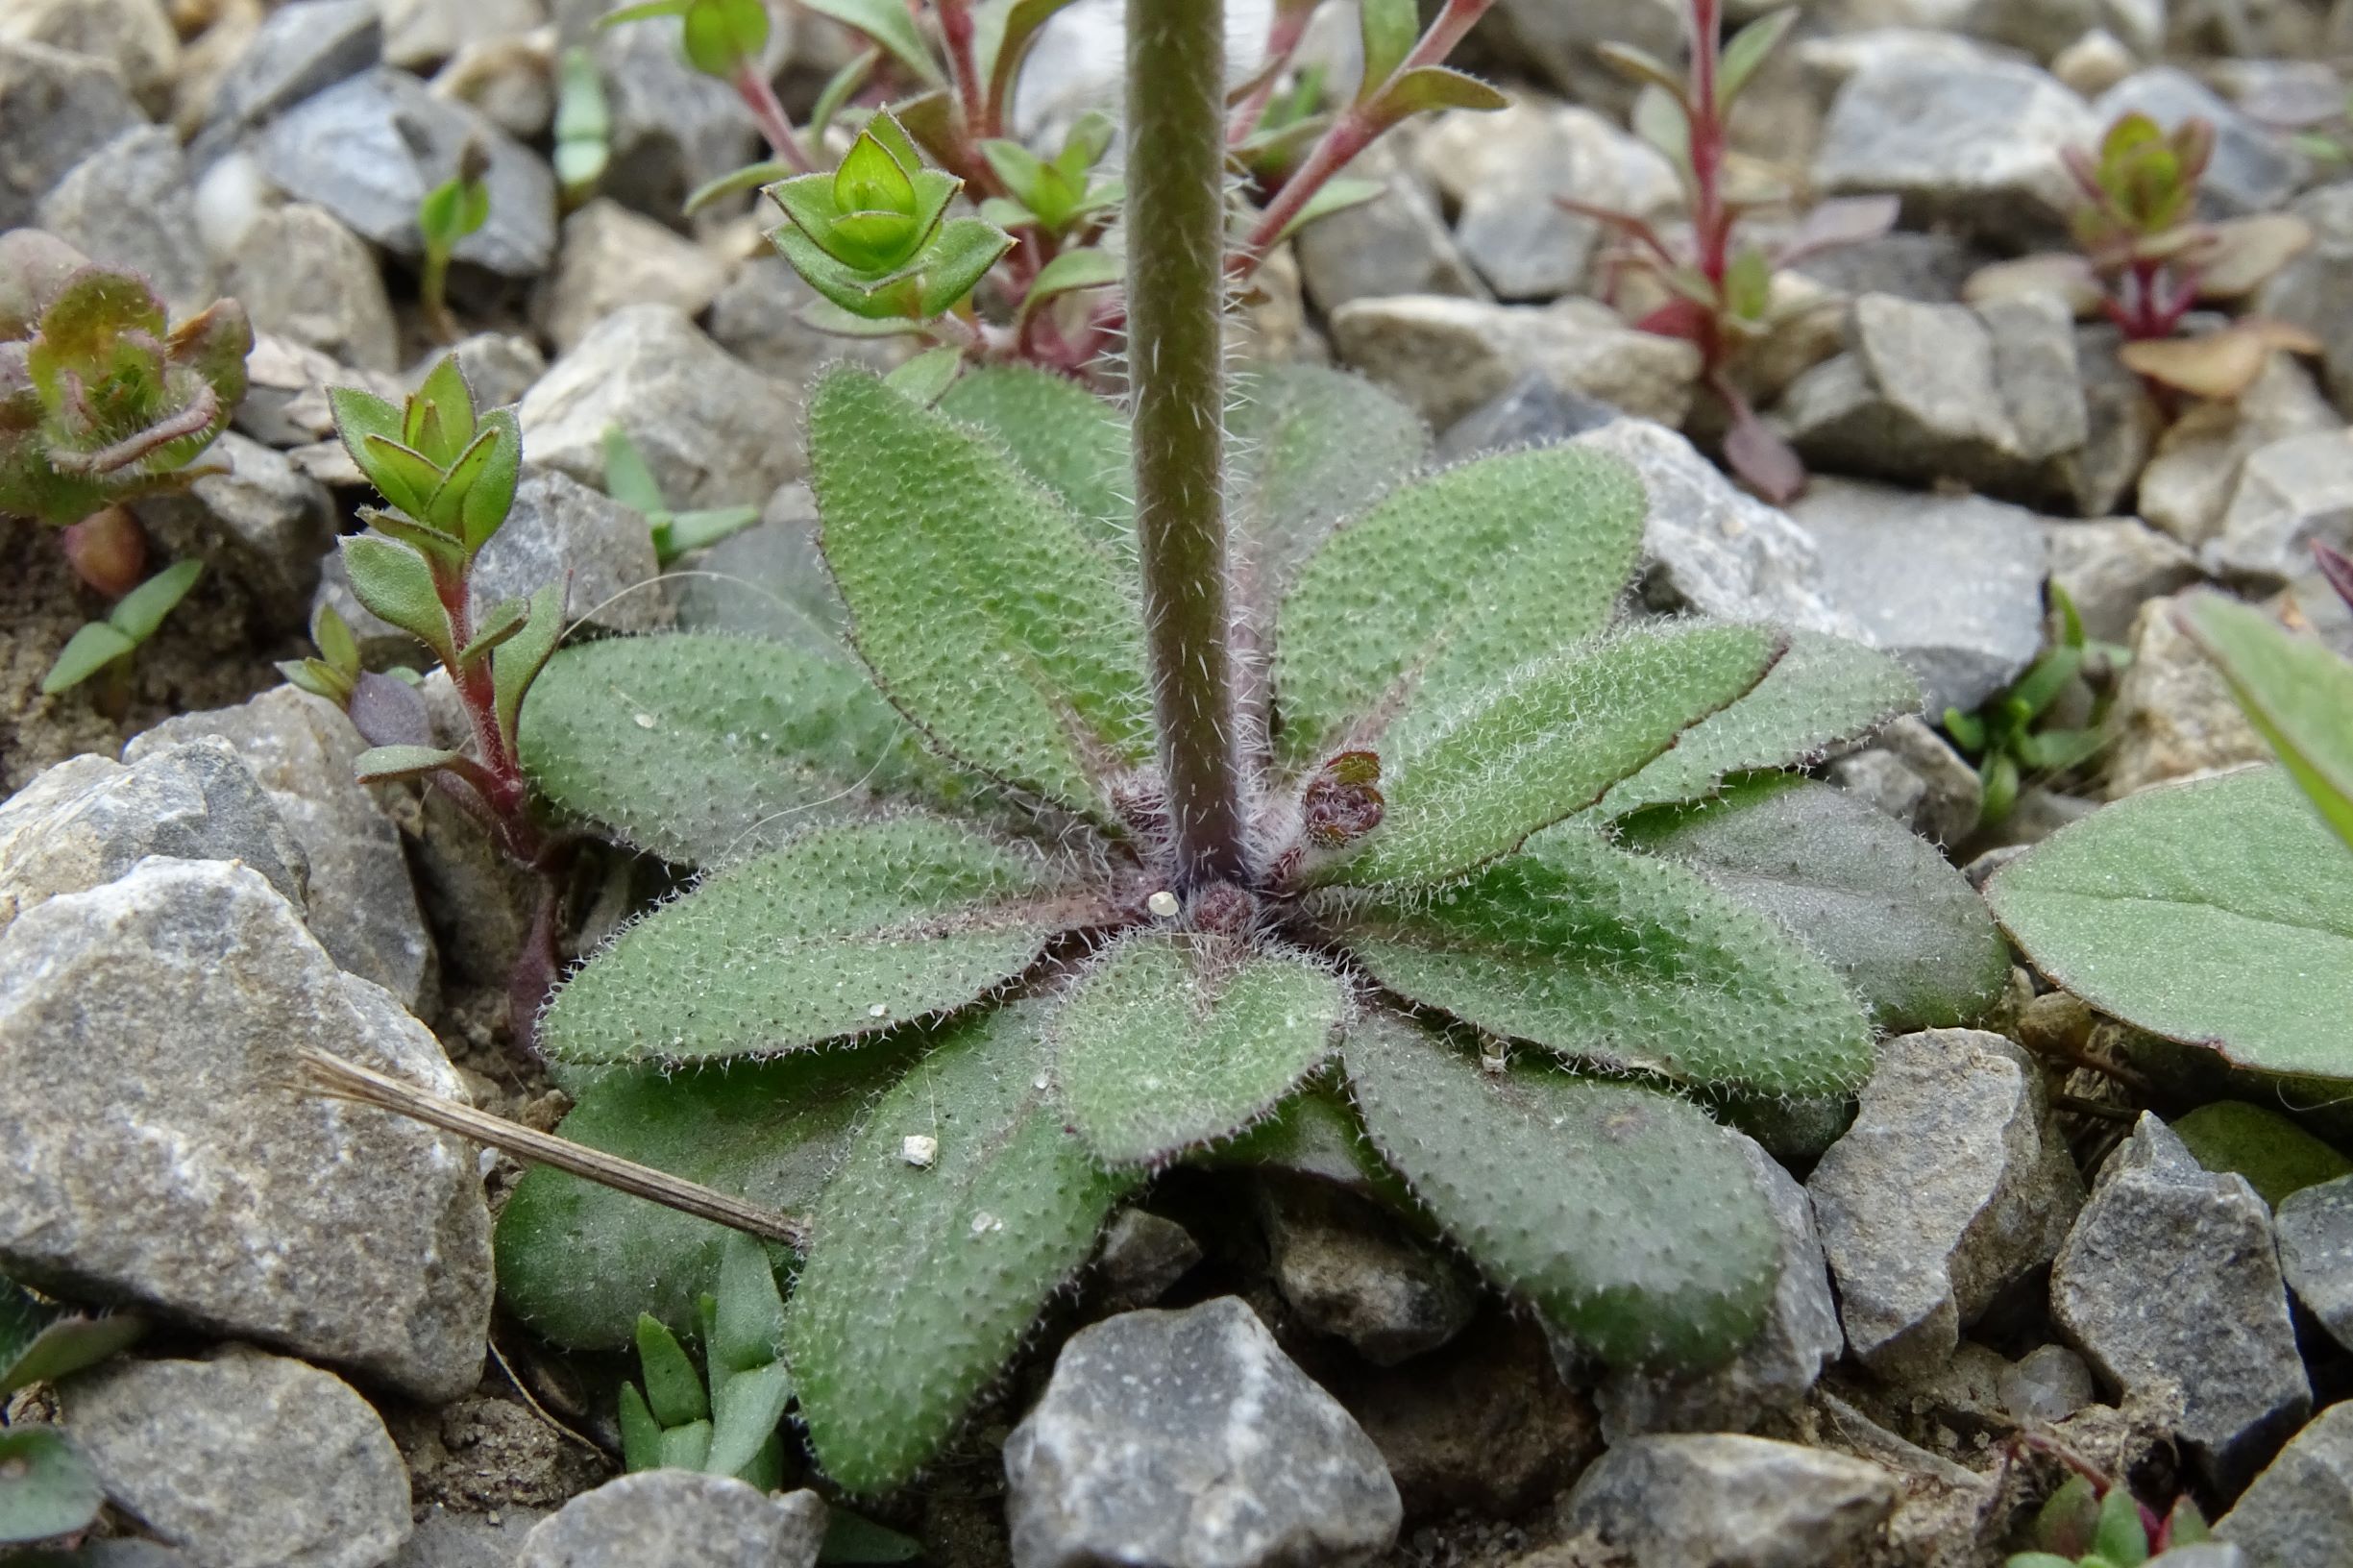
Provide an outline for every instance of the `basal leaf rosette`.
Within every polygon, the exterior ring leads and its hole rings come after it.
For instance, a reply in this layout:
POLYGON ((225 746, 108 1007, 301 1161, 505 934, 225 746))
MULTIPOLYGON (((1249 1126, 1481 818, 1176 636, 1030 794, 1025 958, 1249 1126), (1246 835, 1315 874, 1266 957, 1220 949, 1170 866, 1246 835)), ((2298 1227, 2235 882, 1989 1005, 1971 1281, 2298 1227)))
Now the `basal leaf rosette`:
MULTIPOLYGON (((567 651, 524 715, 525 761, 567 807, 622 841, 705 865, 705 878, 628 927, 574 973, 542 1019, 547 1051, 596 1073, 566 1134, 773 1201, 827 1169, 784 1333, 802 1416, 821 1467, 853 1493, 888 1492, 932 1460, 1130 1191, 1177 1162, 1309 1169, 1413 1206, 1565 1341, 1609 1365, 1707 1365, 1734 1354, 1764 1318, 1778 1250, 1740 1137, 1701 1110, 1701 1095, 1826 1097, 1851 1091, 1871 1066, 1872 1017, 1973 1017, 2004 978, 1982 906, 1940 856, 1909 857, 1831 805, 1758 784, 1918 703, 1910 678, 1871 649, 1767 626, 1629 622, 1621 612, 1647 515, 1639 478, 1611 456, 1569 445, 1423 472, 1429 438, 1408 412, 1351 377, 1293 366, 1258 388, 1229 481, 1238 595, 1268 640, 1248 687, 1252 861, 1242 880, 1183 886, 1156 768, 1119 470, 1127 435, 1077 388, 1016 368, 974 370, 933 408, 846 366, 811 391, 811 463, 824 554, 847 618, 838 655, 687 633, 567 651), (666 751, 797 825, 771 839, 676 787, 649 786, 666 751), (1905 931, 1960 956, 1929 967, 1871 917, 1916 883, 1949 895, 1905 931), (1769 845, 1796 834, 1853 851, 1806 883, 1774 875, 1769 845), (752 704, 746 678, 802 683, 752 704)), ((538 1172, 502 1220, 502 1276, 545 1331, 588 1344, 619 1343, 640 1311, 676 1318, 679 1272, 708 1280, 716 1253, 701 1222, 668 1224, 649 1269, 590 1268, 639 1248, 616 1200, 538 1172)), ((870 154, 826 210, 928 221, 907 164, 870 154)), ((859 243, 900 243, 879 220, 848 226, 859 243)))
POLYGON ((766 187, 789 221, 769 235, 799 275, 825 300, 861 319, 923 321, 936 317, 960 303, 1013 242, 1011 236, 980 218, 944 216, 963 183, 948 174, 924 167, 911 139, 887 111, 875 114, 834 172, 803 175, 766 187))

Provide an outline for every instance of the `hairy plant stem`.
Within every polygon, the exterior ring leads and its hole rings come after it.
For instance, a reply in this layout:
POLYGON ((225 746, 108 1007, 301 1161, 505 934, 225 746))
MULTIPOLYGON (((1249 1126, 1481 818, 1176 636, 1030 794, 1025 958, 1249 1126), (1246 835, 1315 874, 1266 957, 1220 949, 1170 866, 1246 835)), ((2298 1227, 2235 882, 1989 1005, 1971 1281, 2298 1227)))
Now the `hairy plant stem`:
POLYGON ((1221 0, 1127 0, 1127 85, 1130 160, 1127 200, 1129 366, 1134 387, 1136 513, 1159 747, 1175 843, 1177 892, 1249 879, 1229 631, 1225 524, 1222 500, 1224 226, 1223 21, 1221 0))

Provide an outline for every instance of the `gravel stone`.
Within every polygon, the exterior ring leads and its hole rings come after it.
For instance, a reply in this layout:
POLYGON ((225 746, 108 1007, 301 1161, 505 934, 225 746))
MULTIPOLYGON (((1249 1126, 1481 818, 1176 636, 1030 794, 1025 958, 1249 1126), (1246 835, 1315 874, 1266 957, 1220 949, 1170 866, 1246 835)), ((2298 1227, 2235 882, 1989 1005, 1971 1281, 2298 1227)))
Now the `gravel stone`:
POLYGON ((1461 417, 1439 437, 1436 450, 1440 462, 1451 464, 1492 453, 1555 444, 1602 428, 1622 416, 1622 410, 1581 394, 1563 392, 1538 372, 1529 372, 1502 393, 1461 417))
POLYGON ((1817 542, 1823 596, 1861 624, 1868 641, 1905 661, 1923 684, 1924 712, 1941 715, 1948 705, 1971 712, 2023 673, 2043 649, 2045 542, 2040 520, 2022 508, 1980 497, 1922 494, 1851 481, 1818 478, 1789 514, 1817 542))
POLYGON ((409 1480, 397 1448, 375 1410, 342 1380, 297 1360, 232 1344, 203 1360, 118 1361, 70 1381, 64 1390, 67 1430, 89 1457, 110 1498, 203 1568, 380 1568, 411 1534, 409 1480))
POLYGON ((2353 1558, 2353 1402, 2340 1402, 2318 1414, 2251 1483, 2231 1511, 2216 1524, 2216 1534, 2243 1550, 2257 1568, 2297 1568, 2303 1564, 2340 1563, 2353 1558))
POLYGON ((325 208, 301 201, 264 213, 246 233, 229 269, 228 288, 245 306, 257 330, 273 332, 360 369, 390 373, 400 366, 399 333, 377 258, 370 247, 325 208))
POLYGON ((216 299, 216 278, 199 234, 190 174, 177 136, 165 127, 142 126, 125 132, 82 159, 39 201, 37 225, 61 236, 95 261, 137 272, 164 302, 174 324, 201 310, 216 299))
POLYGON ((781 257, 765 250, 740 262, 710 305, 706 319, 708 334, 720 347, 750 368, 791 386, 806 385, 821 366, 846 359, 886 372, 912 355, 912 339, 902 337, 853 339, 824 334, 802 320, 798 312, 817 296, 781 257))
POLYGON ((1813 184, 1828 195, 1896 193, 1903 199, 1906 221, 1914 228, 1944 222, 2006 246, 2024 248, 2058 236, 2074 206, 2077 194, 2061 159, 2064 149, 2096 142, 2103 127, 2088 105, 2054 79, 2031 65, 1996 61, 1973 64, 1897 56, 1875 62, 1850 78, 1833 102, 1813 164, 1813 184))
POLYGON ((672 306, 645 303, 614 312, 559 359, 523 400, 520 416, 526 450, 535 461, 596 487, 603 481, 602 433, 609 424, 620 423, 644 455, 672 507, 687 509, 754 502, 803 472, 798 402, 787 387, 732 359, 672 306))
POLYGON ((0 231, 35 223, 40 199, 85 158, 145 122, 112 64, 41 43, 0 41, 0 125, 8 128, 0 141, 0 231))
POLYGON ((333 703, 284 685, 234 707, 174 716, 134 739, 125 748, 125 761, 135 767, 178 745, 210 736, 226 741, 261 785, 308 864, 310 898, 306 923, 322 946, 348 971, 382 986, 412 1013, 427 1010, 438 994, 437 957, 417 904, 399 833, 368 787, 356 782, 354 766, 366 745, 333 703))
POLYGON ((380 63, 383 35, 379 0, 295 0, 271 12, 213 89, 204 128, 191 147, 191 160, 200 172, 227 153, 239 137, 306 100, 380 63))
POLYGON ((2202 546, 2201 560, 2209 571, 2265 592, 2277 589, 2307 567, 2313 541, 2323 540, 2341 549, 2353 544, 2353 434, 2341 428, 2287 437, 2254 451, 2244 458, 2218 536, 2202 546))
POLYGON ((556 263, 533 300, 533 319, 560 354, 574 348, 608 314, 630 304, 654 303, 672 306, 692 317, 711 304, 725 281, 725 269, 714 254, 658 223, 601 196, 564 219, 556 263))
POLYGON ((1613 1444, 1636 1434, 1662 1432, 1746 1432, 1774 1414, 1790 1412, 1802 1406, 1825 1365, 1838 1359, 1845 1345, 1810 1201, 1804 1188, 1752 1140, 1744 1148, 1780 1236, 1780 1274, 1767 1320, 1759 1335, 1728 1364, 1706 1372, 1674 1377, 1624 1370, 1607 1373, 1595 1392, 1605 1433, 1613 1444))
POLYGON ((199 739, 148 749, 130 768, 87 752, 47 769, 0 805, 0 930, 56 895, 81 893, 117 880, 149 856, 240 862, 299 909, 306 899, 308 870, 304 852, 257 781, 226 742, 199 739))
POLYGON ((135 503, 136 514, 158 542, 177 555, 202 557, 210 570, 236 582, 268 626, 290 631, 304 626, 321 558, 335 537, 337 518, 331 496, 320 482, 300 471, 285 454, 233 429, 207 451, 209 460, 227 463, 229 471, 200 478, 183 492, 150 498, 135 503))
POLYGON ((1094 1262, 1095 1280, 1107 1298, 1123 1311, 1147 1306, 1157 1301, 1204 1257, 1199 1244, 1182 1224, 1145 1210, 1132 1207, 1121 1209, 1106 1229, 1094 1262))
POLYGON ((2111 713, 2112 744, 2107 751, 2103 784, 2107 798, 2118 799, 2148 786, 2202 772, 2270 759, 2272 753, 2249 723, 2217 669, 2174 621, 2178 599, 2153 600, 2143 605, 2130 633, 2131 660, 2123 674, 2111 713))
POLYGON ((1560 1507, 1565 1527, 1593 1534, 1640 1568, 1819 1568, 1859 1542, 1892 1513, 1900 1492, 1896 1477, 1875 1463, 1820 1449, 1738 1434, 1677 1434, 1641 1437, 1616 1444, 1581 1477, 1560 1507))
POLYGON ((2004 1037, 1975 1030, 1931 1030, 1887 1041, 1850 1131, 1825 1154, 1807 1183, 1825 1252, 1837 1284, 1846 1336, 1858 1359, 1881 1376, 1920 1375, 1950 1358, 1961 1335, 2003 1289, 2050 1260, 2083 1201, 2081 1179, 2051 1121, 2040 1066, 2004 1037))
POLYGON ((517 1568, 812 1568, 825 1532, 827 1509, 820 1495, 807 1489, 772 1497, 736 1479, 674 1470, 655 1470, 625 1475, 576 1498, 534 1528, 527 1538, 517 1568))
POLYGON ((2145 1112, 2131 1139, 2111 1157, 2052 1266, 2051 1306, 2054 1321, 2108 1385, 2128 1400, 2178 1390, 2182 1409, 2174 1429, 2204 1476, 2224 1491, 2242 1484, 2308 1416, 2313 1399, 2296 1345, 2267 1209, 2243 1176, 2207 1172, 2161 1119, 2145 1112))
POLYGON ((1337 211, 1300 231, 1293 239, 1307 297, 1326 315, 1350 301, 1389 296, 1456 296, 1484 300, 1489 291, 1459 253, 1434 198, 1390 148, 1378 143, 1351 164, 1350 177, 1382 183, 1385 191, 1366 203, 1337 211))
POLYGON ((2342 429, 2344 422, 2292 355, 2275 352, 2247 392, 2235 402, 2195 404, 2163 433, 2139 480, 2137 505, 2143 519, 2193 549, 2218 535, 2244 460, 2256 451, 2287 437, 2342 429))
POLYGON ((1326 1183, 1261 1182, 1258 1206, 1275 1286, 1308 1328, 1343 1338, 1376 1365, 1394 1365, 1445 1344, 1468 1323, 1480 1302, 1478 1281, 1454 1261, 1412 1238, 1381 1208, 1326 1183))
POLYGON ((2175 593, 2201 580, 2196 558, 2181 544, 2132 517, 2091 521, 2049 523, 2045 529, 2052 583, 2072 600, 2089 640, 2124 643, 2144 601, 2175 593))
POLYGON ((1939 845, 1959 845, 1977 828, 1983 806, 1983 784, 1975 770, 1920 716, 1905 714, 1881 728, 1873 738, 1873 744, 1832 761, 1826 772, 1831 784, 1855 795, 1939 845))
POLYGON ((1401 1502, 1377 1447, 1343 1409, 1286 1358, 1262 1323, 1238 1298, 1221 1297, 1182 1311, 1133 1311, 1091 1325, 1064 1344, 1045 1392, 1004 1447, 1012 1553, 1015 1568, 1082 1568, 1103 1562, 1150 1562, 1168 1568, 1264 1568, 1361 1562, 1393 1545, 1401 1517, 1401 1502))
POLYGON ((1687 343, 1635 331, 1595 302, 1574 299, 1554 306, 1507 306, 1429 294, 1354 300, 1339 306, 1330 317, 1334 345, 1341 360, 1405 400, 1434 429, 1442 429, 1508 388, 1528 372, 1539 372, 1557 388, 1610 404, 1632 415, 1678 425, 1689 407, 1700 365, 1697 350, 1687 343))
MULTIPOLYGON (((563 42, 585 42, 593 51, 608 98, 610 161, 598 189, 632 209, 666 218, 677 212, 693 189, 759 157, 757 131, 730 85, 693 70, 682 58, 679 20, 662 16, 609 29, 593 29, 593 19, 610 9, 602 0, 565 0, 557 6, 563 42)), ((778 13, 771 49, 788 42, 790 34, 778 13)))
POLYGON ((161 0, 13 0, 0 14, 0 40, 44 44, 111 63, 134 95, 152 112, 160 112, 170 102, 170 89, 181 53, 179 38, 161 0))
POLYGON ((415 216, 422 196, 451 177, 469 139, 479 143, 488 156, 489 218, 482 228, 456 243, 453 258, 511 278, 532 278, 545 271, 554 251, 554 176, 540 158, 471 108, 436 96, 412 75, 381 66, 322 91, 272 122, 255 142, 261 172, 297 200, 317 203, 359 234, 406 260, 419 259, 424 250, 415 216))
POLYGON ((504 1507, 490 1514, 453 1512, 437 1506, 418 1516, 411 1536, 386 1568, 515 1568, 525 1537, 548 1514, 542 1509, 504 1507))
POLYGON ((2000 1375, 1998 1390, 2001 1407, 2017 1419, 2052 1423, 2062 1421, 2096 1401, 2096 1389, 2091 1370, 2079 1355, 2065 1345, 2047 1344, 2037 1348, 2000 1375))
POLYGON ((12 1153, 0 1174, 0 1270, 73 1296, 139 1302, 207 1332, 251 1337, 348 1367, 426 1400, 450 1400, 479 1378, 492 1293, 488 1214, 472 1147, 392 1115, 289 1093, 298 1049, 324 1048, 453 1097, 465 1091, 433 1037, 380 988, 341 971, 260 874, 240 865, 153 858, 107 886, 51 898, 0 932, 0 1139, 12 1153))
POLYGON ((446 61, 471 46, 486 45, 519 37, 545 24, 549 18, 545 0, 383 0, 386 62, 418 71, 446 61))
POLYGON ((2292 1292, 2341 1345, 2353 1350, 2353 1175, 2301 1189, 2280 1202, 2275 1217, 2278 1251, 2284 1276, 2292 1292))

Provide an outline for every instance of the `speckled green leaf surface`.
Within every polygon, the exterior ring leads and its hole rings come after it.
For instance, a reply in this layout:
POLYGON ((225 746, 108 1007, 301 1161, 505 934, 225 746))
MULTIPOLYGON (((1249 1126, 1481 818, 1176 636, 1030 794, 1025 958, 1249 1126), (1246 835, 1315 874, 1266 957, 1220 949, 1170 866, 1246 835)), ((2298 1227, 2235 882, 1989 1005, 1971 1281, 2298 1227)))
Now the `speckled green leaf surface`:
POLYGON ((2063 829, 1995 874, 1985 892, 1998 919, 2037 968, 2099 1010, 2158 1036, 2215 1048, 2231 1063, 2266 1072, 2353 1079, 2353 861, 2282 769, 2267 767, 2142 792, 2063 829))
POLYGON ((864 370, 838 366, 820 380, 810 402, 811 479, 821 516, 821 547, 852 617, 852 638, 892 701, 950 755, 1042 797, 1109 821, 1101 788, 1104 778, 1149 754, 1148 701, 1138 616, 1100 528, 1078 521, 1061 500, 1023 474, 991 438, 899 396, 864 370))
POLYGON ((1261 1118, 1331 1053, 1344 1008, 1343 990, 1336 973, 1299 955, 1261 951, 1223 937, 1142 932, 1124 939, 1076 980, 1050 1025, 1059 1100, 1072 1124, 1103 1161, 1115 1165, 1151 1165, 1235 1134, 1261 1118))
POLYGON ((1051 935, 1097 918, 1093 897, 1066 884, 1036 850, 997 843, 951 822, 912 816, 880 822, 813 830, 785 847, 723 872, 626 929, 558 990, 540 1021, 542 1048, 559 1061, 599 1065, 772 1054, 885 1029, 964 1004, 1028 967, 1051 935))
POLYGON ((1687 868, 1617 849, 1592 832, 1565 830, 1444 889, 1319 894, 1311 909, 1385 987, 1494 1033, 1531 1041, 1567 1056, 1608 1066, 1647 1069, 1690 1082, 1808 1095, 1852 1088, 1870 1071, 1870 1030, 1860 1007, 1839 977, 1769 919, 1733 900, 1687 868))
POLYGON ((1394 1014, 1372 1014, 1351 1030, 1343 1054, 1350 1081, 1371 1139, 1445 1232, 1497 1285, 1532 1302, 1555 1329, 1611 1365, 1701 1366, 1735 1354, 1761 1326, 1777 1274, 1777 1234, 1738 1139, 1687 1103, 1653 1090, 1577 1077, 1541 1064, 1515 1064, 1498 1075, 1485 1072, 1471 1055, 1394 1014))
POLYGON ((1000 1372, 1046 1301, 1087 1261, 1101 1224, 1131 1181, 1103 1171, 1053 1104, 1038 1007, 1017 1005, 959 1023, 873 1107, 821 1203, 812 1248, 788 1308, 786 1344, 811 1444, 824 1473, 853 1494, 885 1493, 908 1481, 953 1433, 974 1395, 1000 1372), (938 1140, 928 1164, 910 1162, 905 1141, 912 1137, 938 1140))
POLYGON ((1075 518, 1099 529, 1101 542, 1119 557, 1132 550, 1132 468, 1127 429, 1113 405, 1066 377, 1010 363, 968 369, 938 402, 939 411, 996 441, 1022 474, 1062 500, 1075 518))
POLYGON ((1710 794, 1731 773, 1794 766, 1812 760, 1832 743, 1864 735, 1896 717, 1918 710, 1921 698, 1917 680, 1900 661, 1850 640, 1810 632, 1790 632, 1788 652, 1749 695, 1685 731, 1673 748, 1611 790, 1593 810, 1602 817, 1617 818, 1648 806, 1694 801, 1710 794))
POLYGON ((1776 632, 1750 626, 1711 626, 1631 634, 1522 666, 1452 709, 1409 714, 1383 745, 1386 818, 1355 853, 1317 870, 1316 880, 1360 886, 1431 884, 1512 851, 1532 833, 1590 806, 1612 785, 1654 761, 1692 726, 1754 689, 1785 647, 1776 632))
POLYGON ((1736 900, 1771 918, 1833 968, 1863 1001, 1879 1030, 1892 1033, 1958 1026, 1977 1019, 2000 998, 2010 973, 2008 950, 1975 889, 1936 848, 1872 805, 1831 786, 1788 775, 1769 775, 1733 785, 1714 802, 1641 813, 1620 823, 1626 845, 1689 865, 1736 900))
POLYGON ((625 843, 685 865, 715 866, 748 858, 812 825, 871 809, 877 799, 968 793, 877 690, 866 670, 847 655, 831 659, 784 643, 711 635, 684 634, 596 642, 560 650, 540 674, 523 709, 520 747, 533 782, 554 805, 611 830, 625 843))
POLYGON ((1533 659, 1596 634, 1605 626, 1635 562, 1645 516, 1644 492, 1631 469, 1606 454, 1565 446, 1484 458, 1401 487, 1331 539, 1308 561, 1281 607, 1275 687, 1283 723, 1280 757, 1295 770, 1345 746, 1374 741, 1401 712, 1455 703, 1533 659))
MULTIPOLYGON (((875 1087, 908 1060, 911 1042, 897 1037, 860 1047, 678 1070, 642 1066, 604 1073, 584 1089, 558 1129, 561 1136, 783 1212, 809 1213, 875 1087)), ((638 1313, 648 1311, 681 1334, 696 1331, 698 1296, 717 1289, 728 1230, 545 1166, 526 1173, 500 1214, 495 1248, 501 1301, 543 1338, 576 1349, 613 1349, 628 1344, 638 1313)))

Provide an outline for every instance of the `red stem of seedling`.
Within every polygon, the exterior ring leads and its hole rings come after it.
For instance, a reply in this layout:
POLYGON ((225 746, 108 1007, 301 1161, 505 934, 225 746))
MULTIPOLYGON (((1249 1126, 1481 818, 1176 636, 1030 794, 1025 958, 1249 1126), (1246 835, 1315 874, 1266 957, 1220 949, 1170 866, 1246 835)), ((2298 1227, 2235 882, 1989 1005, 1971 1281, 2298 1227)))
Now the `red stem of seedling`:
POLYGON ((746 60, 737 66, 732 85, 753 116, 763 135, 776 156, 801 174, 816 172, 816 165, 797 137, 770 82, 753 61, 746 60))
POLYGON ((1279 81, 1303 38, 1314 8, 1309 5, 1287 10, 1278 8, 1271 21, 1267 44, 1267 61, 1260 79, 1235 110, 1229 121, 1227 135, 1229 145, 1239 145, 1258 130, 1279 81))

